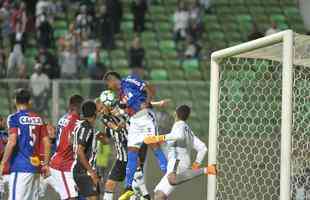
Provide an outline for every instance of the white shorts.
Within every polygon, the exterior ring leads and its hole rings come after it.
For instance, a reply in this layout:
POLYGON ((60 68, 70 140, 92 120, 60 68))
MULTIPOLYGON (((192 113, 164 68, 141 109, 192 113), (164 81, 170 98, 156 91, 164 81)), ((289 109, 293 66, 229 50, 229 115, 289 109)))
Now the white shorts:
POLYGON ((130 118, 130 124, 128 130, 128 147, 135 147, 140 148, 143 143, 145 135, 155 135, 157 132, 157 123, 155 113, 150 109, 144 109, 138 112, 130 118))
POLYGON ((18 172, 12 172, 11 174, 10 172, 9 189, 9 200, 38 200, 39 198, 39 174, 32 173, 18 172))
POLYGON ((52 176, 48 177, 48 182, 60 196, 61 199, 75 198, 78 197, 78 193, 76 184, 73 177, 73 172, 65 172, 50 168, 51 175, 52 176))
POLYGON ((159 191, 163 192, 167 197, 174 191, 174 190, 176 186, 171 185, 168 180, 168 176, 171 172, 176 171, 177 174, 189 169, 189 162, 186 160, 182 161, 182 160, 179 162, 177 166, 176 165, 176 160, 174 159, 169 159, 167 168, 167 172, 155 188, 154 192, 159 191))

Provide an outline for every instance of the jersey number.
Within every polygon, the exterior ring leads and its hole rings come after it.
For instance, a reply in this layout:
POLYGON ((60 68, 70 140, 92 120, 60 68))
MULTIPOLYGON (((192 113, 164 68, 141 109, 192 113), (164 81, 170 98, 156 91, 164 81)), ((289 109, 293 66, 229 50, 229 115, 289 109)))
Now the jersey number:
POLYGON ((30 142, 28 143, 32 146, 34 146, 36 139, 36 134, 34 133, 35 127, 36 126, 30 125, 29 128, 30 142))

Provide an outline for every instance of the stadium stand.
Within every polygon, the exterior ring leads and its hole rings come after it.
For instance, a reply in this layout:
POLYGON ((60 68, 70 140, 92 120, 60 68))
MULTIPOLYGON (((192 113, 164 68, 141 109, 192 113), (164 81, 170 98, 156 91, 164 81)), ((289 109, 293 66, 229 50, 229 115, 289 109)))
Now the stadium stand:
MULTIPOLYGON (((305 31, 300 14, 295 1, 289 0, 236 0, 232 1, 228 0, 216 0, 211 10, 211 14, 204 14, 203 19, 204 30, 201 38, 198 42, 201 47, 201 51, 199 59, 182 59, 178 50, 184 48, 184 41, 176 45, 173 39, 172 26, 173 28, 172 16, 176 9, 178 0, 171 0, 167 1, 156 1, 150 5, 146 16, 145 31, 140 34, 141 38, 141 42, 146 51, 145 59, 147 76, 150 80, 159 81, 172 81, 170 87, 160 87, 158 96, 163 97, 170 97, 178 103, 178 99, 187 100, 190 98, 198 99, 194 106, 193 123, 194 129, 205 132, 198 118, 208 121, 208 91, 201 82, 199 83, 201 87, 192 84, 185 84, 183 88, 178 84, 174 85, 175 80, 197 81, 209 81, 209 56, 212 51, 247 41, 248 36, 252 28, 254 21, 258 26, 259 30, 263 32, 267 29, 271 21, 277 22, 279 29, 291 28, 297 32, 304 33, 305 31)), ((116 48, 112 50, 101 49, 100 54, 101 61, 108 69, 117 71, 124 75, 131 73, 128 67, 128 51, 136 33, 133 32, 133 17, 130 7, 130 0, 123 0, 123 19, 121 23, 121 33, 115 36, 115 40, 116 48)), ((53 24, 55 41, 65 37, 68 32, 69 26, 75 19, 75 14, 79 6, 68 6, 66 12, 57 14, 53 24)), ((28 33, 28 45, 25 57, 29 76, 31 74, 38 51, 36 44, 35 33, 28 33)), ((63 92, 63 97, 67 97, 72 93, 82 91, 83 94, 88 94, 90 86, 86 84, 78 87, 74 86, 70 87, 66 86, 63 92)), ((7 98, 1 98, 0 103, 2 109, 1 114, 5 115, 10 112, 4 108, 10 108, 7 98)), ((80 67, 80 78, 88 78, 85 66, 80 67)), ((57 55, 58 46, 56 42, 55 48, 49 51, 57 55)), ((61 108, 65 108, 64 98, 60 102, 61 108)), ((6 94, 0 96, 11 96, 6 94)), ((48 105, 52 105, 51 101, 48 105)))

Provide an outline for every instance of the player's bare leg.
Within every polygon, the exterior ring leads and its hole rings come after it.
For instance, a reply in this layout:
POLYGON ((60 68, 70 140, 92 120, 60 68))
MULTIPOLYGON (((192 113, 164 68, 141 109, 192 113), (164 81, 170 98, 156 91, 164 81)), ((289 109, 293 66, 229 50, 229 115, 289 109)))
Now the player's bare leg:
POLYGON ((169 198, 161 191, 155 191, 155 193, 154 200, 166 200, 169 198))
POLYGON ((113 200, 115 188, 117 183, 115 181, 108 179, 105 184, 105 191, 103 200, 113 200))

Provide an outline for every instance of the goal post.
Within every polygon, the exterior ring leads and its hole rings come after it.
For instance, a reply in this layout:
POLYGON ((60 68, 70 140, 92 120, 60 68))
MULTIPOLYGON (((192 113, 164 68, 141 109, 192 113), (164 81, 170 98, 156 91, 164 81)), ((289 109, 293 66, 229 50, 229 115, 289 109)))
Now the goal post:
POLYGON ((232 47, 214 52, 211 56, 210 110, 209 125, 209 142, 208 163, 217 165, 219 169, 219 176, 208 176, 208 200, 259 199, 274 199, 287 200, 291 199, 291 154, 293 94, 294 34, 292 30, 286 30, 278 33, 232 47), (270 47, 275 49, 274 55, 264 55, 270 51, 270 47), (264 183, 268 186, 260 186, 264 183), (237 92, 234 85, 238 87, 237 92))

